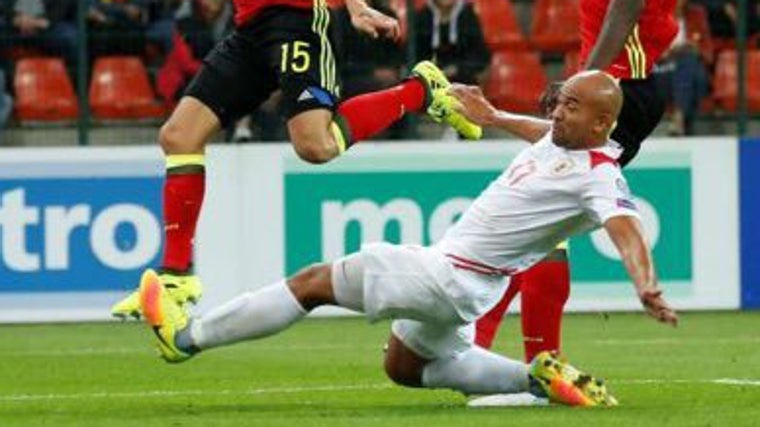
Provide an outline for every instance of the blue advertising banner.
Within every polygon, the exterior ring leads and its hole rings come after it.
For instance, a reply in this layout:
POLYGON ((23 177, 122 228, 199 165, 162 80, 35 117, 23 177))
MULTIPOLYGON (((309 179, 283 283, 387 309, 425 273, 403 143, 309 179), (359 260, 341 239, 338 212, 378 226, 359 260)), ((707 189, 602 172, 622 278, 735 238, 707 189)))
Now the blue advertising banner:
POLYGON ((157 264, 161 249, 161 189, 162 177, 159 162, 89 162, 35 162, 7 165, 0 174, 0 295, 47 293, 122 291, 132 288, 143 269, 157 264))
POLYGON ((740 142, 740 179, 741 251, 741 281, 742 285, 741 298, 741 308, 760 308, 760 194, 758 190, 760 182, 760 139, 746 139, 740 142))
POLYGON ((134 280, 145 267, 155 264, 161 245, 160 214, 160 177, 137 177, 133 178, 105 177, 99 178, 14 179, 0 181, 0 292, 96 291, 119 290, 134 285, 134 280))

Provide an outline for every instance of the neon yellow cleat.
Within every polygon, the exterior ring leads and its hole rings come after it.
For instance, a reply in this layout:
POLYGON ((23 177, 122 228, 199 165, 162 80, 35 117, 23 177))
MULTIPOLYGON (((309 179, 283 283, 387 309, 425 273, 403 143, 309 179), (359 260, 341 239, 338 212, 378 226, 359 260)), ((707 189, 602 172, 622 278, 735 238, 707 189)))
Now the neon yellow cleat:
POLYGON ((535 395, 543 395, 548 397, 551 401, 571 406, 615 406, 619 403, 613 396, 608 393, 606 387, 602 381, 580 371, 568 363, 558 360, 551 352, 545 351, 535 356, 530 366, 529 373, 531 385, 531 392, 535 395))
MULTIPOLYGON (((202 286, 199 279, 196 275, 188 274, 179 274, 167 272, 159 273, 159 280, 168 291, 170 296, 179 304, 183 305, 189 302, 195 304, 200 298, 202 294, 202 286)), ((140 304, 138 291, 134 291, 111 307, 111 312, 112 316, 123 319, 131 317, 138 319, 140 318, 140 304)))
POLYGON ((179 363, 191 358, 192 354, 180 350, 175 343, 175 337, 178 332, 188 326, 189 318, 182 306, 170 295, 168 289, 162 284, 158 275, 153 270, 147 269, 142 276, 139 291, 139 299, 141 311, 144 316, 145 321, 152 329, 157 338, 157 344, 161 357, 169 363, 179 363))
POLYGON ((133 291, 126 297, 114 304, 111 308, 111 312, 112 316, 123 319, 124 320, 130 317, 134 317, 139 319, 140 315, 139 306, 140 308, 139 299, 139 294, 137 291, 133 291))
POLYGON ((442 71, 436 65, 429 61, 421 61, 412 70, 412 74, 418 78, 424 83, 426 90, 426 102, 427 114, 436 122, 445 122, 466 139, 475 140, 480 139, 482 135, 482 128, 466 119, 464 116, 455 111, 456 100, 447 91, 451 84, 442 71))
POLYGON ((479 140, 482 136, 482 130, 481 126, 475 124, 456 111, 455 107, 457 100, 452 96, 445 93, 439 93, 437 98, 432 103, 428 110, 428 114, 432 117, 438 116, 461 135, 464 138, 470 140, 479 140), (432 114, 431 109, 435 111, 432 114))

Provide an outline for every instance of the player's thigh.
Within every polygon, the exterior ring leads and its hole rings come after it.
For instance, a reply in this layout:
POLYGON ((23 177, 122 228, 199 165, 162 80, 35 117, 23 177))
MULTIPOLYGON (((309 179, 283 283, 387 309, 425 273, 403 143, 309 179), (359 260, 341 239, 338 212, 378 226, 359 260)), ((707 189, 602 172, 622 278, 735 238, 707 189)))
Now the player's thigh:
POLYGON ((338 148, 330 132, 330 127, 333 120, 333 111, 321 108, 304 111, 287 120, 287 125, 288 133, 294 149, 300 158, 308 162, 318 164, 327 162, 339 154, 338 148))
POLYGON ((465 323, 449 298, 440 287, 450 278, 449 270, 436 268, 438 261, 435 254, 431 249, 410 245, 394 245, 386 243, 365 244, 359 253, 338 260, 333 264, 332 277, 335 296, 338 303, 345 307, 364 312, 370 321, 375 321, 388 318, 406 318, 441 323, 465 323))
POLYGON ((196 98, 185 96, 181 100, 159 132, 159 141, 164 151, 168 154, 187 154, 202 153, 206 143, 219 129, 220 123, 217 117, 209 107, 196 98))
POLYGON ((397 337, 392 333, 386 347, 384 364, 385 372, 390 379, 399 384, 412 387, 418 387, 422 386, 422 376, 424 368, 431 360, 423 357, 407 346, 397 337))
POLYGON ((340 83, 329 23, 329 11, 325 6, 307 10, 289 9, 272 18, 268 24, 275 27, 274 36, 268 46, 270 68, 277 74, 278 82, 283 94, 281 106, 294 144, 306 145, 311 143, 324 144, 331 138, 327 130, 339 101, 340 83))
POLYGON ((392 322, 391 328, 393 336, 403 343, 405 348, 412 351, 422 359, 433 360, 440 358, 451 357, 467 350, 473 345, 475 333, 474 324, 463 324, 436 322, 428 322, 406 319, 399 319, 392 322))
POLYGON ((185 93, 186 97, 194 98, 207 107, 217 119, 218 126, 227 127, 244 115, 254 111, 277 89, 277 76, 269 69, 266 49, 254 39, 240 34, 236 30, 216 45, 204 60, 202 68, 189 84, 185 93))
POLYGON ((620 164, 624 166, 634 158, 640 149, 641 144, 655 129, 664 115, 666 100, 663 94, 658 91, 657 84, 654 77, 643 80, 625 80, 621 82, 621 87, 624 97, 623 107, 617 121, 616 127, 611 134, 611 138, 623 145, 624 151, 619 160, 620 164))

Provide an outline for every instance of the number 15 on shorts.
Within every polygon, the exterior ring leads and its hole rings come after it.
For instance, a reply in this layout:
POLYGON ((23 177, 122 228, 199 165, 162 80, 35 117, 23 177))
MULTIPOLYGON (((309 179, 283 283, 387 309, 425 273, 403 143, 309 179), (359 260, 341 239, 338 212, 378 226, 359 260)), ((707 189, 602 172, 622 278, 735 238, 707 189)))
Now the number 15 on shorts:
POLYGON ((303 41, 294 41, 290 43, 283 43, 281 46, 281 72, 286 73, 289 69, 295 73, 302 73, 308 70, 310 65, 309 44, 303 41))

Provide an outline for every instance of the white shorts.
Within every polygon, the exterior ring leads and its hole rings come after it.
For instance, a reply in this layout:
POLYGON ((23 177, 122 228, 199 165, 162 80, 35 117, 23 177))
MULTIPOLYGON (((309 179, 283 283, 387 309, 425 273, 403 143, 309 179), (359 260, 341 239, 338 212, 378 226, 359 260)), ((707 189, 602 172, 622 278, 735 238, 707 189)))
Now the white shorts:
POLYGON ((504 292, 505 280, 457 270, 437 248, 412 245, 394 245, 386 243, 374 243, 363 246, 360 252, 335 262, 333 269, 333 281, 336 300, 340 305, 364 312, 371 322, 386 318, 395 319, 392 326, 394 334, 411 349, 423 357, 432 359, 463 351, 471 346, 474 338, 474 328, 471 323, 496 303, 504 292), (494 301, 481 302, 482 298, 490 298, 494 301))

